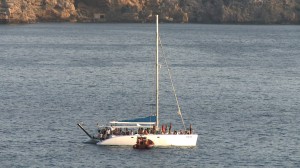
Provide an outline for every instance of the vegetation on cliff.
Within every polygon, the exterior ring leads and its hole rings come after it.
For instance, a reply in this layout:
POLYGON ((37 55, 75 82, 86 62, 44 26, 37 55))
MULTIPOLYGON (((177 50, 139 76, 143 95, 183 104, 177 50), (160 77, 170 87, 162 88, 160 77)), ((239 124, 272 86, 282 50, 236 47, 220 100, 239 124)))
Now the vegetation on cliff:
POLYGON ((162 21, 166 22, 182 22, 205 23, 247 23, 270 24, 300 24, 300 0, 211 0, 0 0, 0 22, 21 23, 47 22, 50 21, 85 22, 152 22, 154 14, 159 14, 162 21))

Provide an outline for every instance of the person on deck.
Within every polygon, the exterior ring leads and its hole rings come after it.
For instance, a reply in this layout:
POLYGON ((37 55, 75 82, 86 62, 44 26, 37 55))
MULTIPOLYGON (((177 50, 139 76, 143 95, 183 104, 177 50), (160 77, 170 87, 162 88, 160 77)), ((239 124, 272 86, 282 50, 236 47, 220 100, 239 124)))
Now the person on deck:
POLYGON ((144 131, 145 136, 146 135, 148 135, 148 132, 146 128, 144 131))

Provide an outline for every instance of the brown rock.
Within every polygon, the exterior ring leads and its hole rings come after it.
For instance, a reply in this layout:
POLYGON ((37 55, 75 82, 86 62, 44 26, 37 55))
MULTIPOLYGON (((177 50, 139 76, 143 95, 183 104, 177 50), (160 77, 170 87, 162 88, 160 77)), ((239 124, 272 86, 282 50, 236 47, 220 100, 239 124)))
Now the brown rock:
POLYGON ((0 0, 0 10, 1 18, 9 18, 9 22, 22 23, 29 23, 43 21, 73 21, 92 22, 96 21, 119 22, 153 22, 153 16, 158 13, 162 22, 179 22, 218 23, 259 23, 266 24, 277 23, 300 24, 300 1, 296 0, 253 0, 249 1, 241 0, 0 0), (98 19, 96 16, 100 15, 105 18, 98 19))

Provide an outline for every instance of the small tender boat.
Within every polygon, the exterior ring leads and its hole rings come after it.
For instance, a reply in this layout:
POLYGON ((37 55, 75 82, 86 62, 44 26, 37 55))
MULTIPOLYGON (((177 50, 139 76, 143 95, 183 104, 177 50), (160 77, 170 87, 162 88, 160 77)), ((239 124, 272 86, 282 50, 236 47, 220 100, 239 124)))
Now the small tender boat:
POLYGON ((145 137, 137 137, 137 140, 135 145, 133 145, 133 148, 136 149, 152 149, 150 148, 154 147, 154 142, 152 140, 148 139, 145 137))

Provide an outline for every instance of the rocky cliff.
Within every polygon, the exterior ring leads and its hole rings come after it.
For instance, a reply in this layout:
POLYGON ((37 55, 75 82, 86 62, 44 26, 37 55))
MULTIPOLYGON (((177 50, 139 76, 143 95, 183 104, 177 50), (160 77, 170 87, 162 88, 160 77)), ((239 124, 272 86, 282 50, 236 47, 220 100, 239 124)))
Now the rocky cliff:
POLYGON ((77 12, 74 6, 74 0, 1 0, 2 2, 0 5, 0 11, 2 11, 0 18, 2 14, 2 22, 6 17, 7 22, 14 23, 32 23, 42 21, 76 21, 77 16, 77 12))
POLYGON ((27 23, 57 21, 70 22, 152 22, 154 14, 159 14, 162 21, 167 22, 183 22, 206 23, 247 23, 270 24, 278 23, 289 24, 300 24, 300 0, 0 0, 0 22, 19 23, 27 23))

